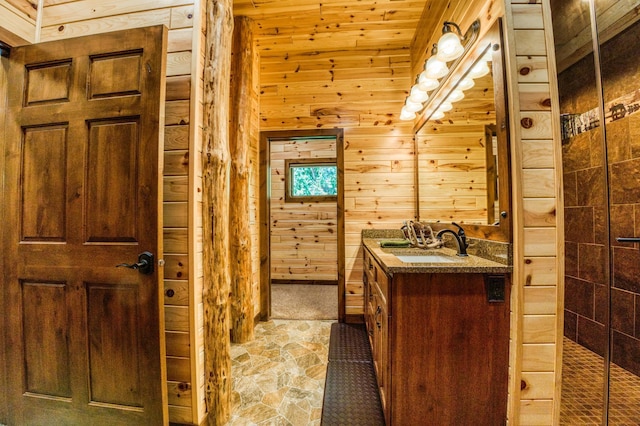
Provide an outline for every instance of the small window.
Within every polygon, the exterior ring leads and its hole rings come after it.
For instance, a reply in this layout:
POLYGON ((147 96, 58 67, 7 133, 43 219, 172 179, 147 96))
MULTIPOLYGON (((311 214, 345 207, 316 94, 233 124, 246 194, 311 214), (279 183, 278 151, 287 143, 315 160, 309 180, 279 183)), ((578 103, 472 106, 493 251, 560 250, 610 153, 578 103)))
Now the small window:
POLYGON ((305 159, 285 160, 285 181, 286 187, 285 198, 285 202, 331 201, 337 201, 337 167, 335 158, 319 158, 317 159, 305 159))

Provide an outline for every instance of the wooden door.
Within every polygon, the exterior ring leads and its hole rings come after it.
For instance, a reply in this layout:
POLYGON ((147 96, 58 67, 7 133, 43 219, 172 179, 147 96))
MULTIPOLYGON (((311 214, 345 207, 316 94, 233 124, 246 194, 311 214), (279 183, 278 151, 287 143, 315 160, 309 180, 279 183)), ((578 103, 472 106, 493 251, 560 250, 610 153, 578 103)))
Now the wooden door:
POLYGON ((160 308, 158 260, 162 257, 159 180, 164 97, 166 28, 158 26, 16 48, 11 52, 5 158, 6 173, 3 244, 5 267, 9 425, 166 424, 163 316, 160 308), (136 262, 141 251, 154 254, 154 271, 149 274, 115 265, 136 262))

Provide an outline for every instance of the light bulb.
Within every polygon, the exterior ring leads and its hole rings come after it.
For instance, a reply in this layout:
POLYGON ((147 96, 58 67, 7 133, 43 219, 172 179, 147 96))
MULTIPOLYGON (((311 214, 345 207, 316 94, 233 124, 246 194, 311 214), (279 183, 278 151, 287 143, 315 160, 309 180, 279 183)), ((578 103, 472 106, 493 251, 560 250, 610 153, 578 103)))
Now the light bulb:
POLYGON ((403 106, 401 110, 400 119, 401 120, 405 121, 412 120, 416 118, 416 113, 411 111, 408 111, 406 107, 407 106, 403 106))
POLYGON ((461 89, 454 89, 447 98, 451 103, 456 102, 462 100, 465 96, 461 89))
POLYGON ((418 81, 419 88, 426 92, 432 91, 432 90, 436 89, 439 85, 439 83, 437 79, 430 78, 426 76, 426 71, 423 71, 420 75, 418 81))
POLYGON ((436 110, 431 116, 430 119, 433 120, 437 120, 442 119, 445 115, 445 113, 444 112, 440 110, 436 110))
POLYGON ((438 59, 444 62, 452 61, 456 59, 461 56, 464 51, 464 47, 461 44, 459 36, 453 32, 448 32, 441 36, 438 42, 437 49, 438 49, 437 56, 438 59))
POLYGON ((411 101, 408 97, 405 102, 405 106, 404 107, 407 111, 412 112, 416 112, 422 109, 423 107, 422 103, 416 102, 411 101))
POLYGON ((428 98, 428 94, 419 87, 415 85, 414 85, 411 90, 409 98, 412 102, 421 103, 425 102, 428 98))
POLYGON ((477 78, 482 77, 486 75, 490 72, 490 70, 486 61, 482 60, 473 66, 470 71, 468 75, 472 78, 477 78))
POLYGON ((466 77, 459 81, 457 85, 457 89, 464 91, 472 88, 475 84, 474 80, 468 77, 466 77))
POLYGON ((453 107, 452 103, 448 101, 444 101, 439 107, 438 110, 443 112, 447 112, 451 110, 453 107))
POLYGON ((446 63, 436 58, 436 56, 432 56, 426 61, 425 67, 426 77, 434 79, 438 79, 444 77, 449 71, 446 63))

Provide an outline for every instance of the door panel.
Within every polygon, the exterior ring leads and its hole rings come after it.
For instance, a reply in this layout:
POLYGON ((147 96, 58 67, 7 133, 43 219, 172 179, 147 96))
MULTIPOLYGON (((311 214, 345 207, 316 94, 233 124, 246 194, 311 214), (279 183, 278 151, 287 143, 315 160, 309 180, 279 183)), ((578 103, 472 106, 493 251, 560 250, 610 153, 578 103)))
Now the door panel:
POLYGON ((88 311, 90 391, 92 402, 118 404, 133 407, 142 407, 140 373, 145 365, 139 365, 140 357, 138 344, 140 341, 137 309, 140 303, 139 296, 136 286, 121 286, 94 284, 88 284, 88 311))
POLYGON ((163 330, 160 291, 161 270, 148 275, 115 265, 137 262, 139 252, 150 251, 158 259, 162 258, 161 229, 160 161, 166 37, 165 27, 151 27, 17 48, 12 52, 7 116, 5 205, 6 231, 2 238, 7 261, 4 274, 7 317, 7 346, 9 424, 162 424, 167 422, 163 330))
POLYGON ((136 234, 137 201, 136 192, 138 188, 136 167, 139 162, 137 147, 139 146, 139 124, 137 119, 130 118, 120 121, 101 121, 89 123, 89 133, 87 175, 87 216, 93 219, 87 223, 86 242, 138 242, 136 234))
POLYGON ((22 222, 21 241, 56 241, 61 242, 65 241, 66 196, 65 183, 67 133, 66 126, 54 125, 50 126, 24 129, 24 137, 22 169, 22 198, 21 202, 22 222))
POLYGON ((67 287, 65 283, 29 282, 24 282, 22 286, 22 302, 23 310, 22 327, 24 331, 24 339, 26 374, 26 381, 25 392, 33 394, 47 395, 64 398, 71 398, 70 371, 70 355, 65 334, 59 331, 68 329, 68 322, 65 313, 67 309, 67 287), (43 312, 50 312, 50 315, 42 315, 43 312))

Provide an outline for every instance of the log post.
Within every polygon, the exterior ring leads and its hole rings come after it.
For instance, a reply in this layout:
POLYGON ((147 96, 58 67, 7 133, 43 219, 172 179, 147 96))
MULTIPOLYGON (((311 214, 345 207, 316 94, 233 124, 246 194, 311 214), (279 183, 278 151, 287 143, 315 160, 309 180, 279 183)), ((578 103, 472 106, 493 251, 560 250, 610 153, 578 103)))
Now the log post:
POLYGON ((253 339, 254 321, 250 226, 249 176, 250 164, 249 157, 251 142, 252 99, 258 95, 253 90, 254 47, 251 20, 244 16, 235 18, 232 48, 231 77, 231 92, 230 103, 231 119, 229 128, 231 161, 230 184, 230 228, 229 237, 230 241, 231 307, 231 335, 233 342, 242 343, 253 339))
POLYGON ((209 425, 223 425, 229 420, 231 403, 231 367, 228 311, 229 297, 229 241, 228 237, 229 215, 229 137, 228 133, 229 115, 229 88, 231 53, 231 38, 233 30, 232 0, 208 0, 206 6, 206 35, 204 79, 203 134, 203 248, 204 280, 203 298, 204 312, 205 378, 206 383, 205 404, 207 409, 209 425))

